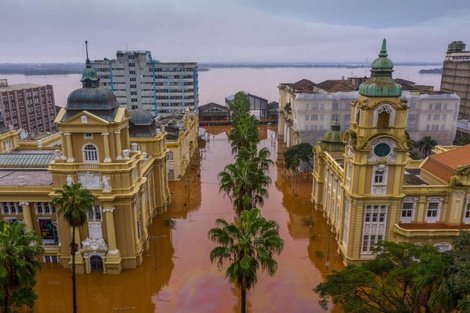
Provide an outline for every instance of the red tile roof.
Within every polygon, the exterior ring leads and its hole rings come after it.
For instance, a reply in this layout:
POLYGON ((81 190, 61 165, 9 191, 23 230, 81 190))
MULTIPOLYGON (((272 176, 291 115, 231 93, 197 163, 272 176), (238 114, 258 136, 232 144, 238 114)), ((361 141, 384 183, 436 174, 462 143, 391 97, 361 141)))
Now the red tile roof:
POLYGON ((425 162, 422 166, 422 168, 437 177, 449 183, 451 177, 454 175, 458 166, 464 166, 470 164, 470 144, 434 155, 430 156, 425 162))

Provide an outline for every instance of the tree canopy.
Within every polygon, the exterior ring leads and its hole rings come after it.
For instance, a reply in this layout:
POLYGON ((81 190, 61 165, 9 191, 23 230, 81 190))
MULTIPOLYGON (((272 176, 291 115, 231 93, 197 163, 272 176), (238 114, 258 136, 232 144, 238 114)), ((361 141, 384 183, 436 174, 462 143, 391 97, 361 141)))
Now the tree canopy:
POLYGON ((424 157, 426 157, 430 155, 433 148, 437 145, 437 141, 435 140, 430 136, 426 136, 419 140, 420 141, 416 142, 416 146, 419 150, 422 154, 423 152, 424 157))
POLYGON ((311 170, 313 167, 311 162, 313 155, 313 146, 309 143, 301 143, 288 148, 284 153, 285 167, 288 169, 297 169, 301 162, 306 162, 309 166, 311 170))
POLYGON ((417 245, 410 243, 379 242, 375 250, 376 257, 362 266, 349 265, 342 271, 335 271, 327 277, 327 281, 321 283, 315 287, 314 291, 320 295, 320 305, 327 310, 329 297, 336 304, 340 304, 343 312, 408 312, 412 313, 425 312, 454 312, 458 310, 465 312, 470 312, 470 288, 468 282, 470 278, 470 233, 462 232, 455 240, 452 251, 440 252, 435 246, 427 245, 417 245))
POLYGON ((20 307, 24 305, 32 308, 37 297, 34 291, 36 270, 40 268, 40 264, 36 257, 44 253, 44 249, 36 244, 41 240, 33 231, 25 232, 23 223, 16 221, 11 224, 4 221, 0 221, 0 274, 1 298, 3 306, 3 312, 8 313, 11 306, 20 307))

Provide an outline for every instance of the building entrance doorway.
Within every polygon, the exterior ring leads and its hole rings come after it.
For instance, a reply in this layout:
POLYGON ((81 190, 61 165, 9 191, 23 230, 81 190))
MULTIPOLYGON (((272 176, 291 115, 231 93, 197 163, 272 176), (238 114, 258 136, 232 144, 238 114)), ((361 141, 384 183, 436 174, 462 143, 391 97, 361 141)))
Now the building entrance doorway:
POLYGON ((103 261, 101 257, 96 255, 90 257, 90 266, 91 272, 103 272, 103 261))

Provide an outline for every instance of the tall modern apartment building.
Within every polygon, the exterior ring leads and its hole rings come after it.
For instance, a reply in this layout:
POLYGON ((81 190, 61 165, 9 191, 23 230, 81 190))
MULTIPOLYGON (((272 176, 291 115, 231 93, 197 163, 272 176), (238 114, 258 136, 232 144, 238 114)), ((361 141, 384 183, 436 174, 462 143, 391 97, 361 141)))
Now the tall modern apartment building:
POLYGON ((470 51, 465 51, 466 44, 461 41, 455 41, 448 45, 448 49, 443 64, 443 68, 441 82, 441 91, 457 93, 461 100, 460 105, 459 116, 460 118, 470 120, 470 51))
POLYGON ((183 112, 188 108, 194 111, 198 106, 198 67, 196 62, 173 62, 167 63, 152 59, 151 51, 117 51, 116 59, 95 60, 91 62, 92 66, 97 72, 100 79, 100 87, 110 88, 115 95, 119 104, 127 106, 128 110, 143 109, 150 112, 156 116, 183 112))
POLYGON ((0 79, 0 109, 4 118, 5 125, 11 128, 18 129, 22 129, 30 133, 37 133, 49 131, 57 131, 57 127, 54 121, 57 112, 54 98, 53 85, 47 85, 44 86, 30 83, 9 85, 7 79, 0 79))

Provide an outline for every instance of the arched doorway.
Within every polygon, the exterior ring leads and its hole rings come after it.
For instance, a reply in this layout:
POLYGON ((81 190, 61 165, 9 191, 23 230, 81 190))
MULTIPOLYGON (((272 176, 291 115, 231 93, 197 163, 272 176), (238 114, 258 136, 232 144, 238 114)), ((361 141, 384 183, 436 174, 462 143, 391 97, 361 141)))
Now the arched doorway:
POLYGON ((90 268, 91 272, 103 272, 103 261, 101 257, 97 255, 95 255, 90 257, 90 268))

